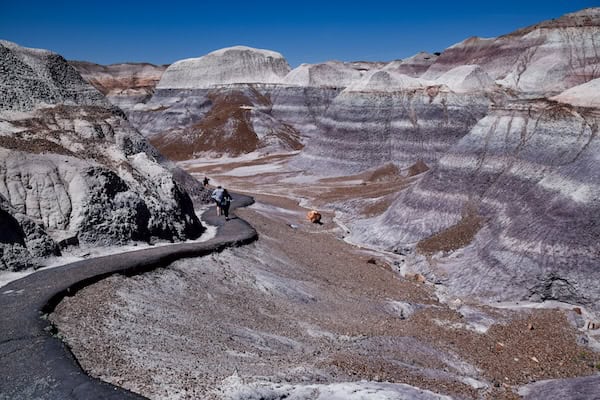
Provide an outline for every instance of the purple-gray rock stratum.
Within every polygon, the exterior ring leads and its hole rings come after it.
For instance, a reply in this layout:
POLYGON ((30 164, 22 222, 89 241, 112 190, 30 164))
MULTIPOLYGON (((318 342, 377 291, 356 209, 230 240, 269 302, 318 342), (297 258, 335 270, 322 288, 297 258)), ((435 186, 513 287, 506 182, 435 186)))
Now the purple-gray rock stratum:
POLYGON ((427 164, 434 163, 452 145, 468 132, 475 123, 486 114, 490 99, 483 93, 458 94, 437 83, 386 71, 373 71, 349 86, 333 99, 324 112, 315 119, 319 133, 311 135, 311 139, 298 159, 294 161, 294 165, 325 175, 340 175, 359 172, 391 162, 401 168, 406 168, 420 160, 427 164))

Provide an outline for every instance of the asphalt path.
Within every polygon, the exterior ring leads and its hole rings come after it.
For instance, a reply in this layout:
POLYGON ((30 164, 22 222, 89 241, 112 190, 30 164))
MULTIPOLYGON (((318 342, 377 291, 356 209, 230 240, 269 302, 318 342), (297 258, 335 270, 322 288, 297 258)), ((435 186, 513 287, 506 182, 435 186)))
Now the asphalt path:
MULTIPOLYGON (((89 376, 84 372, 67 346, 57 337, 55 327, 45 318, 65 296, 71 296, 81 289, 113 274, 135 275, 167 266, 176 260, 189 257, 199 257, 231 247, 243 245, 254 241, 259 237, 252 226, 232 213, 229 221, 217 216, 213 205, 201 217, 209 224, 217 226, 216 237, 205 242, 173 244, 79 261, 59 267, 41 270, 0 288, 0 400, 49 399, 144 399, 144 397, 89 376)), ((233 193, 232 211, 236 208, 251 205, 253 198, 233 193)))

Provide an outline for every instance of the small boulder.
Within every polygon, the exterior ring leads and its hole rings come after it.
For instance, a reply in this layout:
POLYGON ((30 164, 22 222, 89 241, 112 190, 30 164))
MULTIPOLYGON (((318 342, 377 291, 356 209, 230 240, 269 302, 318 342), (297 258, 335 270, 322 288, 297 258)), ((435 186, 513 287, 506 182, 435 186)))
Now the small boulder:
POLYGON ((310 222, 315 223, 320 223, 321 221, 321 217, 322 217, 320 213, 314 210, 312 210, 307 213, 307 218, 310 222))

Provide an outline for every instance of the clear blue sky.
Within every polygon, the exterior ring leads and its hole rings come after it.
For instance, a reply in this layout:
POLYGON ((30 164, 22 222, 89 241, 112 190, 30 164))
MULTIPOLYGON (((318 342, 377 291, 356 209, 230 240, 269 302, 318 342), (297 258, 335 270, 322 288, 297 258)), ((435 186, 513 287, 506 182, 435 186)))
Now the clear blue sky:
POLYGON ((51 49, 69 59, 84 60, 105 64, 129 61, 145 61, 157 64, 170 63, 179 59, 200 56, 217 49, 240 44, 282 52, 292 67, 304 62, 312 63, 335 59, 345 61, 357 60, 386 61, 407 57, 419 51, 439 51, 470 36, 493 37, 529 25, 587 7, 600 6, 600 0, 508 0, 440 1, 436 0, 386 1, 367 0, 359 1, 296 0, 260 1, 256 0, 238 1, 212 0, 208 2, 171 0, 138 2, 108 0, 96 2, 90 0, 72 1, 3 0, 0 9, 0 39, 12 41, 24 46, 51 49))

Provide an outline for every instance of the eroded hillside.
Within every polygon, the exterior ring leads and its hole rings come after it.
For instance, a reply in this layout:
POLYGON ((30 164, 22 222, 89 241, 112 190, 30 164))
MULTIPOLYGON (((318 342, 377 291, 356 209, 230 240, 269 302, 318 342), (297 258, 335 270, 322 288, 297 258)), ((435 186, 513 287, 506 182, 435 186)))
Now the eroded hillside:
POLYGON ((129 241, 178 240, 197 236, 203 231, 188 195, 173 179, 173 174, 159 163, 163 158, 126 120, 122 111, 109 103, 103 95, 91 86, 60 56, 49 51, 24 48, 9 42, 0 42, 2 72, 0 79, 0 192, 3 223, 15 227, 15 234, 3 235, 0 268, 17 270, 36 265, 41 261, 36 258, 59 253, 59 248, 79 243, 98 244, 122 244, 129 241))

